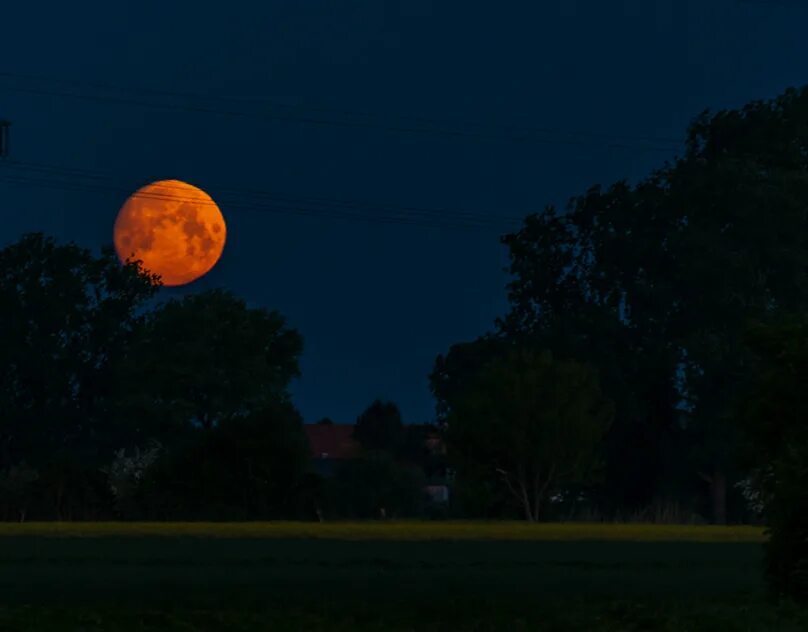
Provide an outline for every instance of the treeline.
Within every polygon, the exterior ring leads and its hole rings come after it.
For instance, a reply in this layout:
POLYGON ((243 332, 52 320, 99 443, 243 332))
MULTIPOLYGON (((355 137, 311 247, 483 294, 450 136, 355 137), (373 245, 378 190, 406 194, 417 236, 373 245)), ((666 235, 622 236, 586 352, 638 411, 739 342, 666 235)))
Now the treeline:
POLYGON ((527 217, 521 229, 501 239, 510 252, 509 311, 492 330, 476 340, 455 345, 436 362, 431 381, 457 473, 456 495, 482 516, 508 498, 532 521, 567 504, 561 515, 580 515, 582 504, 607 519, 650 514, 650 507, 675 507, 682 518, 720 523, 763 518, 772 528, 769 564, 779 588, 808 597, 808 316, 808 87, 737 109, 699 115, 689 128, 683 155, 639 182, 592 187, 562 210, 551 207, 527 217))
POLYGON ((302 419, 288 395, 291 380, 298 376, 303 339, 277 312, 249 307, 233 294, 217 290, 159 302, 160 281, 135 262, 122 266, 110 249, 98 256, 73 244, 62 245, 41 234, 31 234, 0 252, 0 520, 235 520, 368 518, 428 515, 433 509, 424 487, 441 466, 425 446, 429 426, 404 424, 395 404, 375 402, 360 415, 355 426, 360 453, 326 473, 316 471, 302 419))
POLYGON ((121 266, 110 249, 98 256, 73 244, 61 245, 41 234, 30 234, 0 252, 0 520, 234 520, 368 518, 429 515, 433 509, 424 487, 441 466, 425 447, 428 425, 404 425, 395 404, 376 402, 360 415, 355 426, 360 453, 326 473, 316 471, 301 416, 290 399, 289 384, 298 375, 303 339, 277 312, 250 307, 227 291, 209 291, 159 303, 160 281, 134 262, 121 266))
POLYGON ((275 312, 248 308, 242 300, 220 290, 157 304, 158 281, 135 263, 122 266, 109 249, 97 256, 75 245, 61 245, 38 233, 0 250, 0 510, 6 519, 95 519, 115 517, 147 517, 284 516, 295 510, 295 493, 302 488, 308 453, 301 421, 287 394, 290 380, 297 375, 303 339, 275 312))

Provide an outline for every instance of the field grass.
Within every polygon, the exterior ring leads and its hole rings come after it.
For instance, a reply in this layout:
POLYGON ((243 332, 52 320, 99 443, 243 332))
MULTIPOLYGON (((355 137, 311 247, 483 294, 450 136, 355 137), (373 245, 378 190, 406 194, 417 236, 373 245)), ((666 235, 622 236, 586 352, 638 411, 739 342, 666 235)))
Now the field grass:
POLYGON ((254 538, 417 541, 428 540, 566 541, 699 542, 764 542, 763 528, 748 526, 717 527, 713 526, 588 523, 551 523, 531 524, 520 522, 439 521, 335 522, 279 522, 163 523, 89 522, 0 523, 0 536, 95 537, 165 537, 254 538))
POLYGON ((758 528, 682 526, 439 522, 393 522, 385 523, 240 523, 150 524, 122 523, 0 524, 0 630, 186 630, 677 630, 808 631, 808 612, 790 606, 774 606, 766 601, 761 572, 763 532, 758 528))

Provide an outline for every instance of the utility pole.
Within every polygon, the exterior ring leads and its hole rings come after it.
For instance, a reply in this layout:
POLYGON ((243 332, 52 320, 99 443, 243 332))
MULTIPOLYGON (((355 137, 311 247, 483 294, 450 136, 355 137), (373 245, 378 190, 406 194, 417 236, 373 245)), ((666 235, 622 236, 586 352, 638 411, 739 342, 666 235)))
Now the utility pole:
POLYGON ((10 122, 5 120, 0 119, 0 159, 5 159, 9 154, 9 134, 10 122))

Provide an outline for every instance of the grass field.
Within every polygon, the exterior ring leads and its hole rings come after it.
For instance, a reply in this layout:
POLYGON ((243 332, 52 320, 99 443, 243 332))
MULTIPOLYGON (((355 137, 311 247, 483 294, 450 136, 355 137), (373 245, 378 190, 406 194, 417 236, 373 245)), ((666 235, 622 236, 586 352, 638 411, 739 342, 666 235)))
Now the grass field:
POLYGON ((183 536, 223 538, 260 538, 362 540, 487 540, 578 541, 583 540, 606 541, 764 542, 764 533, 761 527, 743 526, 717 527, 711 526, 586 523, 551 523, 531 524, 524 522, 436 521, 391 521, 387 522, 340 522, 312 523, 299 522, 191 523, 61 522, 31 523, 0 523, 0 536, 95 537, 130 536, 138 537, 151 536, 175 537, 183 536))
POLYGON ((759 528, 610 525, 435 522, 303 524, 299 523, 137 524, 110 523, 0 524, 0 630, 464 630, 808 630, 808 612, 766 603, 761 571, 763 534, 759 528))

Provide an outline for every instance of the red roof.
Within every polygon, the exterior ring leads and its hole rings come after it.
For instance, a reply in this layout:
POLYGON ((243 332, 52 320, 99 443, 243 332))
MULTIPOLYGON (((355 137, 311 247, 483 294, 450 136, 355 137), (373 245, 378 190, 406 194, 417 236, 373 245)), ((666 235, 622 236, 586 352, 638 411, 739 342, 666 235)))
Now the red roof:
POLYGON ((347 424, 305 424, 304 427, 308 437, 313 458, 324 459, 349 459, 357 456, 360 448, 358 443, 352 436, 354 426, 347 424))

